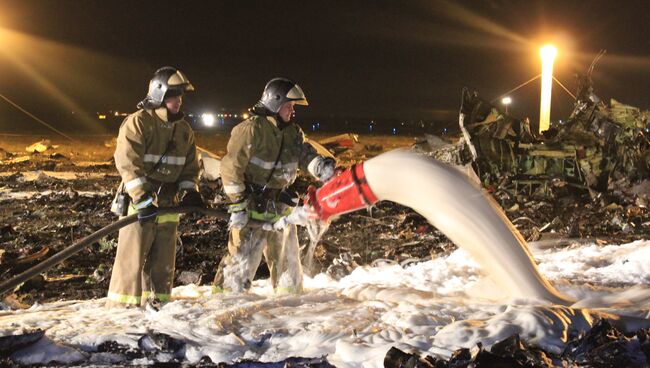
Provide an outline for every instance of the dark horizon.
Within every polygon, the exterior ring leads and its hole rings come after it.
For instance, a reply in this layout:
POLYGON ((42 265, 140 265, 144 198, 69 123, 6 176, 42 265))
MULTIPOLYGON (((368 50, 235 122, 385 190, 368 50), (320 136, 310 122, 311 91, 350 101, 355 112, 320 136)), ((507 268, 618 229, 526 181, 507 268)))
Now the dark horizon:
MULTIPOLYGON (((594 69, 595 93, 608 103, 610 98, 647 110, 650 106, 647 89, 650 84, 650 44, 645 38, 650 27, 650 3, 643 1, 610 2, 606 1, 482 1, 319 1, 264 1, 252 2, 230 1, 199 2, 143 1, 5 0, 0 6, 0 92, 41 119, 63 130, 98 130, 96 113, 111 110, 134 112, 136 103, 145 96, 148 79, 159 66, 175 65, 185 72, 197 89, 185 99, 186 110, 195 112, 244 111, 257 101, 268 78, 286 75, 296 80, 306 92, 311 106, 297 110, 297 121, 337 117, 382 120, 454 121, 459 107, 461 89, 466 86, 479 92, 484 99, 491 100, 540 73, 537 49, 544 42, 554 41, 560 49, 554 74, 572 93, 575 89, 574 73, 584 73, 600 48, 609 50, 594 69)), ((538 81, 512 94, 511 114, 517 116, 538 116, 538 81)), ((28 129, 37 123, 0 99, 0 131, 28 129)), ((567 118, 573 106, 571 97, 555 84, 551 120, 567 118)))

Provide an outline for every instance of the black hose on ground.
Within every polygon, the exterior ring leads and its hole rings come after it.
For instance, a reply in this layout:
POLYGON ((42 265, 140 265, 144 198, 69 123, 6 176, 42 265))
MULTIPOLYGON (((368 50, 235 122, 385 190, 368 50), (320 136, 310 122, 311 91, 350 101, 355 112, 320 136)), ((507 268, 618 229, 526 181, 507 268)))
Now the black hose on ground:
MULTIPOLYGON (((115 222, 85 237, 47 259, 23 272, 6 281, 0 282, 0 295, 12 290, 17 286, 26 281, 58 264, 77 253, 97 240, 124 227, 137 221, 137 214, 133 214, 122 218, 115 222)), ((178 213, 200 213, 207 216, 217 217, 221 219, 228 220, 229 214, 221 210, 200 207, 188 206, 161 208, 157 211, 159 215, 178 213)), ((261 226, 262 222, 253 220, 250 220, 248 226, 256 227, 261 226)))

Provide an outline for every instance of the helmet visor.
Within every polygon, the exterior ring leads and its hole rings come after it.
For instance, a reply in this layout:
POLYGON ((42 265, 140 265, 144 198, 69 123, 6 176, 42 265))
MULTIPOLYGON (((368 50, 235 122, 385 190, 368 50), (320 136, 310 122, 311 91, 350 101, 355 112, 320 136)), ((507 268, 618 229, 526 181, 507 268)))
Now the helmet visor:
POLYGON ((288 101, 295 101, 296 104, 301 105, 308 105, 308 102, 304 93, 300 87, 296 84, 289 90, 286 96, 288 101))
POLYGON ((172 89, 176 88, 180 88, 185 91, 194 91, 194 88, 187 78, 182 72, 178 70, 170 76, 167 82, 169 88, 172 89))

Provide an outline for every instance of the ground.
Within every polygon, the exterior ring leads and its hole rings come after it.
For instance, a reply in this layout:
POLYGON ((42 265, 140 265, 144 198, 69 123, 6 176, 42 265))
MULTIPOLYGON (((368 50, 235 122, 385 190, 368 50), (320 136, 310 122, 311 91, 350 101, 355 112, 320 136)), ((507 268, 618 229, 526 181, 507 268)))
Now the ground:
MULTIPOLYGON (((75 141, 53 136, 0 136, 0 277, 3 281, 25 270, 85 236, 115 221, 116 217, 109 212, 110 202, 120 179, 111 160, 114 148, 114 136, 74 136, 75 141), (50 147, 42 153, 28 153, 25 147, 46 138, 50 147)), ((449 252, 456 247, 418 214, 407 208, 391 203, 380 203, 371 211, 361 211, 343 216, 332 225, 316 247, 313 272, 326 270, 335 277, 341 277, 349 273, 356 265, 369 264, 379 259, 388 259, 401 262, 430 258, 432 254, 449 252)), ((519 202, 496 190, 495 197, 524 237, 530 240, 550 240, 563 237, 597 238, 606 241, 615 237, 619 243, 648 237, 648 212, 646 208, 619 205, 606 196, 596 199, 584 193, 562 193, 556 200, 532 199, 519 202)), ((116 233, 106 237, 38 277, 20 286, 5 302, 21 307, 56 300, 100 298, 107 292, 116 243, 116 233)), ((227 225, 223 220, 190 215, 183 218, 180 225, 175 284, 210 283, 217 265, 226 251, 227 225)), ((388 150, 412 147, 417 137, 363 135, 354 149, 336 154, 340 165, 348 166, 388 150)), ((199 147, 219 155, 224 155, 228 136, 224 134, 199 134, 197 140, 199 147)), ((224 207, 218 183, 202 181, 201 192, 217 208, 224 207)), ((300 177, 295 185, 299 191, 311 183, 307 177, 300 177)), ((307 233, 301 232, 301 244, 309 244, 307 233)), ((267 277, 266 267, 260 267, 257 277, 267 277)), ((322 134, 310 137, 317 141, 330 135, 322 134)))

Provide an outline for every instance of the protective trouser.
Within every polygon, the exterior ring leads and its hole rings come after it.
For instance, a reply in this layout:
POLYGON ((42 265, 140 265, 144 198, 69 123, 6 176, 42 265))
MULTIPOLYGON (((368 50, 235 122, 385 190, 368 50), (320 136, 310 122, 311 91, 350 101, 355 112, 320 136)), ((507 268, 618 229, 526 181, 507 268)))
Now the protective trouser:
MULTIPOLYGON (((176 235, 179 219, 179 214, 158 215, 155 222, 149 222, 142 225, 137 222, 120 229, 116 256, 112 272, 107 301, 107 306, 136 306, 145 305, 148 301, 169 302, 174 277, 176 246, 176 235)), ((131 207, 129 212, 136 213, 131 207)))
MULTIPOLYGON (((269 269, 271 281, 274 291, 284 293, 301 293, 303 286, 302 269, 296 225, 289 225, 282 231, 266 231, 261 228, 254 228, 247 226, 242 229, 230 229, 228 245, 228 254, 222 258, 217 270, 213 284, 213 293, 228 292, 243 292, 249 289, 261 261, 263 254, 269 269)), ((262 219, 266 216, 252 210, 251 218, 256 219, 262 219)), ((278 209, 284 214, 290 207, 278 205, 278 209)))

